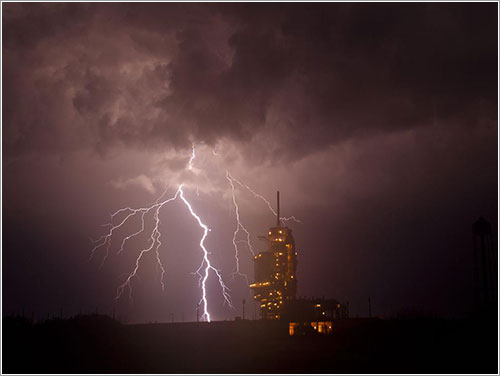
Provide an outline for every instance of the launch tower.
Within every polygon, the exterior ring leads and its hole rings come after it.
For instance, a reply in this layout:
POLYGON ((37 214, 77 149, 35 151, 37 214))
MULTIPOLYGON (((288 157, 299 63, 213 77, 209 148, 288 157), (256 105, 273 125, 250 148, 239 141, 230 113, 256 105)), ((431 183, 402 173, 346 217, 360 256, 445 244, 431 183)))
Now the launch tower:
POLYGON ((260 253, 254 257, 255 266, 254 270, 255 274, 255 282, 249 286, 254 292, 254 299, 260 302, 261 319, 280 319, 287 301, 296 299, 297 281, 296 275, 297 259, 297 253, 295 249, 295 242, 290 228, 282 225, 280 218, 280 211, 279 190, 277 193, 277 213, 276 226, 269 229, 266 236, 261 237, 268 242, 268 247, 266 251, 260 253))

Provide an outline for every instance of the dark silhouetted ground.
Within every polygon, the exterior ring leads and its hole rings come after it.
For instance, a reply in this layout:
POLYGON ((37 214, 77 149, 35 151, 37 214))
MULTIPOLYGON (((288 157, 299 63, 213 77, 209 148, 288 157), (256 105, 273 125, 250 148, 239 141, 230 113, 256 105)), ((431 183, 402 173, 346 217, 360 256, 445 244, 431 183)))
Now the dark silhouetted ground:
POLYGON ((401 319, 397 320, 353 319, 334 322, 335 333, 331 336, 316 336, 289 337, 286 324, 257 321, 243 321, 198 323, 123 325, 106 316, 92 315, 63 320, 52 320, 33 325, 28 319, 7 317, 3 318, 3 373, 453 373, 498 373, 497 317, 462 320, 426 319, 401 319))

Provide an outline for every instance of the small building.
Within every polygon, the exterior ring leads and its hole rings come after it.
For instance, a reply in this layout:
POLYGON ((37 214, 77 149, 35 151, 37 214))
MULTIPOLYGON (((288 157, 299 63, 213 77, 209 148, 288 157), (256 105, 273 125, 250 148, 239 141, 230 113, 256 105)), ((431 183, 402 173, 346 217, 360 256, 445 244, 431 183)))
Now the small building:
POLYGON ((334 299, 316 299, 297 299, 287 302, 282 317, 289 322, 289 335, 304 335, 317 333, 322 334, 332 334, 335 320, 345 319, 349 317, 348 309, 348 305, 341 303, 334 299))
POLYGON ((310 322, 306 321, 304 322, 289 322, 289 336, 299 335, 322 334, 333 334, 333 321, 314 321, 310 322))

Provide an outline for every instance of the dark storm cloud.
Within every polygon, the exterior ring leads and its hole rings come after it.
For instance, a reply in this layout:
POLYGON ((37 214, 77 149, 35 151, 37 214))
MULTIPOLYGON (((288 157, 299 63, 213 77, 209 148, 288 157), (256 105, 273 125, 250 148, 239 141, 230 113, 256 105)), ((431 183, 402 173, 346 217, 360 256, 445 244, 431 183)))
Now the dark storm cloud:
POLYGON ((259 130, 280 129, 280 137, 273 138, 273 152, 301 156, 321 147, 355 135, 427 125, 434 119, 461 119, 494 118, 496 113, 496 39, 489 37, 495 33, 495 3, 478 5, 469 4, 370 4, 360 7, 355 4, 293 4, 285 7, 271 4, 4 4, 4 133, 7 152, 13 154, 30 150, 56 151, 87 147, 103 151, 115 144, 186 147, 193 141, 213 144, 224 138, 249 142, 259 130))

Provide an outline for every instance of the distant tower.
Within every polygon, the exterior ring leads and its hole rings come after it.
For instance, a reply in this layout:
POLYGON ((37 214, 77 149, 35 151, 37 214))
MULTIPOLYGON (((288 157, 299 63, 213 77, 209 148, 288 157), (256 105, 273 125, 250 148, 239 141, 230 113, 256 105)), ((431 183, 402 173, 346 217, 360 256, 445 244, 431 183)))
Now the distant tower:
POLYGON ((483 309, 496 304, 496 288, 497 283, 495 274, 496 268, 496 262, 494 253, 494 249, 492 241, 492 228, 490 223, 481 217, 473 224, 474 248, 474 267, 475 301, 477 309, 483 309))
POLYGON ((282 226, 280 218, 280 211, 279 190, 277 193, 277 211, 276 226, 269 229, 267 235, 263 239, 267 240, 268 244, 268 249, 260 253, 254 257, 255 265, 255 282, 249 286, 254 292, 254 299, 260 302, 260 311, 262 319, 279 319, 283 310, 283 305, 286 301, 295 299, 297 287, 296 271, 297 263, 297 253, 295 249, 295 242, 292 234, 292 230, 287 227, 282 226))

